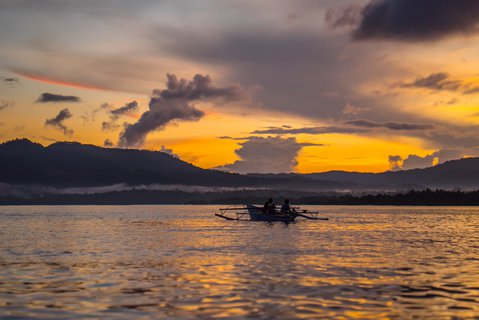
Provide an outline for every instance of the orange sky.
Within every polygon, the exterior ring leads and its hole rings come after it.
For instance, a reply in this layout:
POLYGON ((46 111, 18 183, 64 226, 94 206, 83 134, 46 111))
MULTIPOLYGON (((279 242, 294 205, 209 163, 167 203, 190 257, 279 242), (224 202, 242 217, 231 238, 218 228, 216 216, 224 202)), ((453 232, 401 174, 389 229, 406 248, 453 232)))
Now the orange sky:
POLYGON ((474 29, 469 24, 450 25, 448 30, 427 19, 422 27, 437 31, 417 29, 413 35, 405 29, 384 27, 379 35, 362 27, 361 20, 374 19, 365 15, 358 20, 344 18, 342 9, 357 2, 349 0, 319 2, 315 5, 285 1, 278 2, 218 4, 207 2, 183 7, 175 4, 140 1, 134 6, 123 3, 114 7, 107 1, 92 11, 71 2, 62 8, 11 3, 0 14, 0 79, 0 142, 23 137, 45 144, 67 140, 103 146, 107 141, 115 146, 170 150, 184 160, 204 168, 223 167, 230 171, 259 170, 294 171, 303 173, 336 170, 378 172, 390 169, 422 167, 456 158, 479 155, 479 78, 475 70, 479 65, 479 52, 474 29), (55 125, 47 124, 46 120, 56 118, 64 108, 70 114, 55 125), (40 95, 52 93, 59 101, 38 102, 40 95), (105 9, 111 14, 102 18, 94 12, 105 9), (135 110, 121 109, 135 101, 135 110), (167 84, 167 74, 173 75, 177 79, 167 84), (78 97, 78 102, 64 97, 78 97))

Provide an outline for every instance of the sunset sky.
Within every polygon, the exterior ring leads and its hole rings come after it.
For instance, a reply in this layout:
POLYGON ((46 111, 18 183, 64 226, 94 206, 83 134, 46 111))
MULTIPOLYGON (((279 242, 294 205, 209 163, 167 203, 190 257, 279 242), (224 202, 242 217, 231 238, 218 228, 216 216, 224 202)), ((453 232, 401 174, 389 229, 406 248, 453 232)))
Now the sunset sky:
POLYGON ((162 150, 203 168, 218 168, 234 172, 319 172, 333 170, 375 172, 426 167, 449 160, 479 155, 479 1, 473 0, 316 0, 294 1, 280 0, 204 1, 102 0, 0 0, 0 142, 23 137, 47 145, 57 141, 76 141, 100 146, 162 150))

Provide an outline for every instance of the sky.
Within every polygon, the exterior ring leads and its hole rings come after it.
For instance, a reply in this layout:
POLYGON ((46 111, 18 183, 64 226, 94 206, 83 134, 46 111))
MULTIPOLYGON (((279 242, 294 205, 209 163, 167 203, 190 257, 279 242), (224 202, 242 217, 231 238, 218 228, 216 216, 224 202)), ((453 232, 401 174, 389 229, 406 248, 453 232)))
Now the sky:
POLYGON ((147 149, 167 152, 200 167, 243 173, 318 172, 333 170, 376 172, 422 168, 459 158, 479 156, 479 2, 475 0, 320 0, 204 1, 160 0, 0 0, 0 142, 22 137, 46 145, 59 141, 74 141, 108 147, 147 149))

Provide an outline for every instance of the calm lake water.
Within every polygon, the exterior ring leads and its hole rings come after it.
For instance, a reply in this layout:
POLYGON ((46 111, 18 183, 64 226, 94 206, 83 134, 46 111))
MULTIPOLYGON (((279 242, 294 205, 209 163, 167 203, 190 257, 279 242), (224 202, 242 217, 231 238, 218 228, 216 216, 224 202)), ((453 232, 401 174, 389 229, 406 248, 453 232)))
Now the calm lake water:
POLYGON ((189 319, 232 318, 291 319, 295 318, 428 319, 479 318, 479 208, 363 207, 316 206, 330 221, 300 221, 293 224, 227 221, 213 216, 219 206, 32 206, 28 207, 0 207, 0 318, 79 318, 124 319, 177 318, 189 319))

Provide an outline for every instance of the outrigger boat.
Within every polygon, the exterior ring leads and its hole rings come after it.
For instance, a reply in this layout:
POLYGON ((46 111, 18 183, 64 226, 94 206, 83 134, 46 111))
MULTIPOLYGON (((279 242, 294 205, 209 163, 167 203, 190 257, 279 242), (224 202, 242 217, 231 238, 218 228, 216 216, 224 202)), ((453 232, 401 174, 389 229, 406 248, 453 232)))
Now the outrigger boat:
POLYGON ((229 206, 225 208, 220 208, 220 213, 216 213, 215 215, 224 219, 228 220, 251 221, 266 221, 270 222, 279 221, 289 223, 294 222, 297 217, 314 220, 330 220, 327 218, 318 217, 319 211, 312 211, 301 209, 298 207, 292 207, 292 211, 287 213, 282 213, 278 211, 274 213, 265 213, 262 207, 246 204, 244 205, 229 206))

